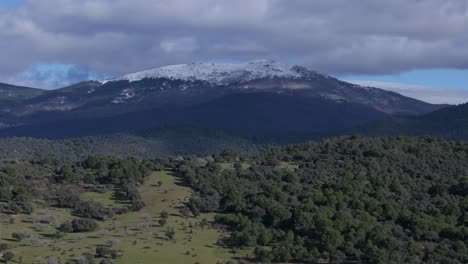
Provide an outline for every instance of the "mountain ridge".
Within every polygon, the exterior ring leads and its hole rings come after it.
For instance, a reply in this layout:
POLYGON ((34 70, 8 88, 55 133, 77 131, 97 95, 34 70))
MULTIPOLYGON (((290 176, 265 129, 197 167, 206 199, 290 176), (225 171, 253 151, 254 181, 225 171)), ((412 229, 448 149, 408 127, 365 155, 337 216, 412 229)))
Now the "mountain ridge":
POLYGON ((290 65, 272 60, 255 60, 246 63, 236 64, 195 63, 171 65, 165 66, 128 74, 122 76, 117 78, 101 81, 103 83, 111 81, 127 80, 131 82, 138 81, 147 78, 163 78, 188 81, 197 80, 205 81, 214 85, 218 85, 229 84, 239 82, 241 83, 257 79, 268 78, 306 78, 311 75, 331 78, 330 76, 310 70, 302 66, 294 65, 290 65))
POLYGON ((36 136, 47 137, 48 133, 60 138, 68 136, 88 136, 95 132, 107 132, 116 133, 149 128, 164 125, 183 125, 198 120, 208 127, 223 129, 230 128, 217 113, 226 113, 233 120, 244 120, 246 124, 252 124, 250 132, 260 131, 276 133, 283 129, 278 125, 294 119, 289 130, 298 132, 323 131, 349 128, 388 115, 420 115, 439 109, 443 105, 434 105, 377 88, 355 85, 308 69, 302 66, 292 65, 265 60, 259 60, 242 64, 185 64, 161 67, 104 81, 87 81, 59 89, 45 92, 33 97, 24 99, 13 105, 0 104, 0 122, 3 128, 0 132, 2 136, 14 136, 18 133, 23 136, 36 136), (247 98, 250 94, 250 99, 255 98, 255 102, 249 101, 251 113, 244 111, 242 98, 247 98), (200 106, 204 116, 213 116, 213 118, 192 116, 190 111, 200 106), (331 122, 322 122, 327 118, 343 120, 347 125, 337 127, 331 122), (223 104, 209 104, 217 100, 230 103, 234 111, 227 113, 223 104), (52 127, 57 131, 64 131, 65 135, 58 135, 53 131, 46 131, 52 127), (262 116, 264 122, 256 122, 254 116, 262 116), (336 109, 341 109, 340 115, 336 114, 336 109), (255 105, 265 105, 256 109, 255 105), (231 104, 234 97, 236 105, 231 104), (270 127, 274 131, 265 131, 270 127))

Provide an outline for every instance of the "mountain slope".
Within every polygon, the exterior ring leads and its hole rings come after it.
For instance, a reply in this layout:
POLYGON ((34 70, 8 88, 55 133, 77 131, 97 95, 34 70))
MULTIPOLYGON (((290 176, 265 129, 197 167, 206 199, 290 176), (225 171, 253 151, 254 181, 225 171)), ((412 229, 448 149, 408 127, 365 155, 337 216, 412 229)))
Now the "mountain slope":
POLYGON ((298 132, 325 131, 348 128, 387 115, 419 115, 438 109, 443 106, 429 104, 391 92, 371 87, 363 87, 345 82, 300 66, 293 66, 271 61, 262 60, 241 64, 189 64, 168 66, 131 74, 110 80, 84 82, 22 100, 21 104, 11 107, 0 103, 0 121, 7 129, 0 131, 1 136, 25 136, 58 138, 133 131, 167 125, 202 124, 207 127, 240 130, 249 133, 282 133, 287 129, 298 132), (243 107, 242 98, 249 98, 248 107, 243 107), (231 110, 227 109, 225 103, 230 105, 231 110), (272 100, 272 94, 279 95, 272 100), (273 103, 275 99, 282 102, 273 103), (191 114, 198 111, 198 115, 191 114))
POLYGON ((0 101, 8 101, 29 99, 40 95, 46 92, 46 90, 45 90, 34 88, 18 86, 2 83, 0 83, 0 101))
POLYGON ((133 112, 98 118, 77 118, 23 126, 0 130, 0 136, 31 136, 49 138, 58 138, 88 136, 99 134, 116 133, 131 133, 147 129, 168 126, 192 125, 225 130, 246 135, 282 134, 290 132, 308 132, 313 133, 347 129, 387 116, 383 113, 359 104, 344 102, 337 102, 325 99, 301 97, 295 95, 271 93, 246 93, 229 95, 208 102, 186 107, 167 107, 133 112))
POLYGON ((255 151, 277 145, 267 139, 260 140, 252 138, 243 137, 222 131, 192 127, 169 127, 160 129, 147 131, 135 134, 115 134, 57 140, 40 139, 19 137, 0 138, 0 160, 10 159, 19 160, 27 160, 49 158, 65 161, 75 161, 83 159, 90 155, 105 156, 132 157, 150 159, 163 155, 205 155, 218 153, 225 149, 231 149, 244 152, 255 151))
POLYGON ((355 130, 360 134, 375 136, 398 135, 430 135, 442 137, 450 139, 459 139, 468 140, 468 104, 463 104, 461 105, 447 107, 419 117, 389 117, 382 120, 371 122, 355 130))
POLYGON ((14 106, 16 104, 25 100, 33 98, 38 96, 46 92, 45 90, 34 88, 10 85, 11 84, 0 83, 0 106, 5 112, 5 108, 14 106))

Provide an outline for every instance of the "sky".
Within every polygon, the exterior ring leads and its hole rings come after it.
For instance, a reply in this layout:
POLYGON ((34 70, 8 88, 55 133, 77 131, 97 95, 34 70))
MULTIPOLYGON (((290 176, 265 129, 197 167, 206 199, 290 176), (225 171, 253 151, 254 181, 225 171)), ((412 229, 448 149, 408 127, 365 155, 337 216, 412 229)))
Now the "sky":
POLYGON ((430 102, 459 104, 468 100, 468 1, 464 0, 295 0, 131 0, 0 0, 0 82, 51 89, 90 79, 102 79, 165 65, 195 62, 243 62, 258 59, 271 59, 293 64, 297 64, 359 84, 387 89, 430 102))

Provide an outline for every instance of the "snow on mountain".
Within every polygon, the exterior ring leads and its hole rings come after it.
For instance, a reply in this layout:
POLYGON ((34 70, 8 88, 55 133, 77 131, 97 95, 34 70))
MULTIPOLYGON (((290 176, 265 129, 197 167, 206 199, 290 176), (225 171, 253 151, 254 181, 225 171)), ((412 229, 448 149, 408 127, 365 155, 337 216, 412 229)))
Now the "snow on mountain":
POLYGON ((164 78, 191 81, 199 80, 208 82, 215 85, 226 84, 236 82, 244 82, 264 78, 293 78, 291 79, 303 78, 312 75, 319 75, 325 77, 329 77, 308 70, 300 66, 293 66, 286 64, 268 60, 257 60, 241 64, 223 64, 201 63, 183 64, 167 66, 139 72, 128 74, 121 77, 101 82, 125 80, 132 82, 141 80, 147 78, 164 78))

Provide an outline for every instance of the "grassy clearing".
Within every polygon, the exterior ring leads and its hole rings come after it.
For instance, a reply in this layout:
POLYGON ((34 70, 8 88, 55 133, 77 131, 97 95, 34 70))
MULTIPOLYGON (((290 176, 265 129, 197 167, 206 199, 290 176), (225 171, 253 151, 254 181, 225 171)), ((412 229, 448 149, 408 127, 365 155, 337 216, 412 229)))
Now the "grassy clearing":
MULTIPOLYGON (((184 218, 179 212, 180 206, 187 200, 191 193, 190 189, 176 183, 177 179, 168 172, 164 171, 153 173, 140 189, 141 196, 147 205, 142 211, 121 215, 116 215, 115 219, 99 223, 100 227, 98 231, 80 234, 68 234, 63 238, 57 240, 49 237, 55 233, 55 226, 72 217, 68 210, 52 208, 36 210, 36 215, 50 215, 55 216, 56 222, 49 225, 43 225, 35 223, 33 218, 39 218, 25 215, 16 215, 13 224, 10 224, 10 217, 0 216, 0 243, 8 243, 14 246, 15 261, 22 259, 24 263, 30 263, 41 258, 43 263, 50 256, 56 257, 63 262, 68 259, 75 258, 86 252, 94 253, 96 246, 106 244, 106 240, 113 239, 115 243, 114 248, 122 251, 124 255, 113 262, 122 264, 155 263, 214 263, 226 261, 234 256, 229 250, 216 245, 217 240, 224 235, 217 230, 209 227, 202 228, 200 223, 204 217, 209 221, 214 217, 210 214, 203 214, 196 218, 184 218), (28 239, 18 242, 11 239, 12 232, 27 231, 34 239, 28 239), (163 228, 159 224, 160 214, 163 210, 170 214, 167 223, 163 228), (169 240, 165 235, 165 231, 169 228, 173 228, 175 232, 174 240, 169 240), (157 186, 158 181, 162 181, 162 187, 157 186)), ((110 207, 122 206, 113 197, 113 191, 103 193, 83 193, 83 199, 96 200, 110 207)))
POLYGON ((294 171, 294 170, 299 168, 299 166, 295 164, 288 162, 281 161, 275 168, 275 169, 282 170, 280 169, 285 169, 289 171, 294 171))

